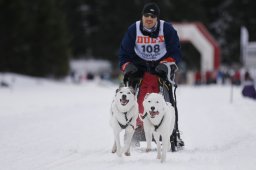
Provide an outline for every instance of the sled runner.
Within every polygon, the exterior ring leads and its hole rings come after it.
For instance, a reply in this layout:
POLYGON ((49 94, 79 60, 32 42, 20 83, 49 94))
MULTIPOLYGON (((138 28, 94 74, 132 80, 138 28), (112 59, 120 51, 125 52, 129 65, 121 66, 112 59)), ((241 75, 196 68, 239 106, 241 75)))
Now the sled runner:
MULTIPOLYGON (((140 95, 145 91, 144 93, 162 93, 166 102, 170 102, 174 108, 175 110, 175 126, 172 134, 170 138, 171 145, 171 149, 172 151, 176 151, 182 149, 185 143, 181 140, 180 135, 178 124, 178 113, 176 95, 177 84, 174 81, 174 77, 173 75, 171 79, 165 79, 157 75, 154 75, 150 73, 145 73, 143 77, 143 78, 134 78, 124 76, 124 84, 128 86, 132 86, 135 89, 137 97, 140 110, 140 113, 143 113, 142 109, 143 111, 142 101, 144 98, 145 94, 141 96, 140 95), (153 87, 155 86, 150 83, 153 81, 157 81, 158 87, 153 87)), ((142 121, 138 120, 137 121, 137 127, 133 136, 133 145, 138 146, 140 146, 140 141, 146 141, 142 121)))

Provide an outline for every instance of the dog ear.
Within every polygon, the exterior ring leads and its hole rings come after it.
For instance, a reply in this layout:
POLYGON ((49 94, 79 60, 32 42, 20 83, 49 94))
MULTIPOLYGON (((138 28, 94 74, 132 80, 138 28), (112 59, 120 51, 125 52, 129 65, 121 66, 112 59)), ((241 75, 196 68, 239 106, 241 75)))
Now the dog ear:
POLYGON ((161 92, 157 93, 160 95, 161 95, 163 103, 164 101, 165 103, 165 98, 163 93, 161 92))
POLYGON ((146 100, 150 93, 147 93, 144 98, 144 100, 146 100))
POLYGON ((162 100, 164 107, 163 108, 164 113, 165 112, 168 106, 163 94, 161 94, 162 98, 161 100, 162 100))
POLYGON ((165 94, 160 93, 160 94, 162 97, 162 99, 161 99, 163 103, 167 103, 166 102, 164 95, 165 94))
POLYGON ((119 87, 120 88, 116 89, 116 94, 119 92, 122 87, 126 87, 125 86, 122 82, 121 84, 120 82, 119 87))
POLYGON ((164 99, 164 94, 161 92, 157 93, 162 96, 163 96, 164 99))
POLYGON ((126 86, 125 85, 124 83, 120 83, 119 85, 119 89, 126 86))
POLYGON ((116 89, 115 93, 117 94, 120 90, 120 88, 116 89))
POLYGON ((133 95, 135 95, 135 91, 133 87, 131 86, 129 86, 129 88, 133 95))

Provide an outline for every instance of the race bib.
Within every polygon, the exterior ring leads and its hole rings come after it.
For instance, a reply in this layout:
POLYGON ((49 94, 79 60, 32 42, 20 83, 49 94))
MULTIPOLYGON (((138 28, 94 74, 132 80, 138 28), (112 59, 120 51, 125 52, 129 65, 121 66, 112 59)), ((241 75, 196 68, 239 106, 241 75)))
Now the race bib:
POLYGON ((155 61, 161 59, 166 53, 167 52, 164 38, 163 27, 164 21, 160 20, 160 25, 159 34, 157 38, 152 38, 148 36, 143 35, 140 29, 140 21, 137 21, 136 24, 136 30, 137 36, 136 34, 135 50, 136 54, 141 58, 148 61, 155 61))

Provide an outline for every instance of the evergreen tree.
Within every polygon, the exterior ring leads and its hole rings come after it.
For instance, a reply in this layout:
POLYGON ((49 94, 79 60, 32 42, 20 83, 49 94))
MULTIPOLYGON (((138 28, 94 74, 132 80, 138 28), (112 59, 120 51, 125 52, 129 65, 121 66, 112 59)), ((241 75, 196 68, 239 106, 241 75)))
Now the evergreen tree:
POLYGON ((68 34, 66 28, 66 24, 61 3, 56 0, 26 0, 28 1, 18 0, 9 1, 7 0, 2 0, 0 3, 0 20, 1 24, 0 31, 0 71, 7 71, 38 76, 47 76, 62 77, 68 73, 70 51, 68 46, 69 40, 68 34))
POLYGON ((56 0, 39 0, 36 7, 36 26, 32 36, 32 52, 33 58, 32 62, 34 66, 34 69, 32 73, 36 76, 49 76, 59 77, 63 76, 67 74, 69 70, 69 60, 70 52, 69 43, 69 39, 66 27, 66 23, 65 18, 62 11, 62 4, 56 0))
POLYGON ((89 55, 91 55, 99 58, 103 58, 103 57, 112 61, 117 61, 118 50, 122 37, 127 29, 129 25, 141 17, 141 6, 139 9, 138 6, 142 3, 135 3, 135 1, 103 0, 105 1, 98 0, 86 0, 83 2, 88 5, 89 9, 87 14, 86 19, 88 23, 87 31, 88 35, 88 42, 89 40, 88 47, 89 55))
MULTIPOLYGON (((113 0, 65 0, 61 1, 55 0, 0 0, 0 71, 7 71, 38 76, 47 76, 62 77, 68 73, 69 56, 75 58, 84 57, 92 57, 108 59, 113 62, 118 62, 118 50, 123 36, 129 26, 137 20, 141 19, 141 13, 144 3, 149 2, 156 2, 160 6, 161 12, 160 18, 172 22, 190 22, 199 21, 203 23, 218 41, 221 46, 222 56, 222 62, 228 63, 239 62, 240 54, 240 29, 243 24, 248 28, 250 35, 250 41, 256 41, 256 34, 254 34, 256 26, 256 14, 254 11, 256 1, 252 0, 196 0, 192 1, 182 0, 177 1, 165 0, 131 0, 127 1, 113 0)), ((200 55, 195 49, 186 44, 182 44, 182 51, 184 55, 184 60, 192 66, 198 66, 200 55)))
POLYGON ((70 46, 72 50, 72 57, 75 58, 79 58, 86 55, 86 51, 88 44, 88 38, 86 34, 88 27, 87 21, 85 17, 88 11, 88 5, 81 2, 84 0, 64 0, 64 11, 66 16, 67 22, 68 30, 70 34, 71 41, 70 42, 70 46))
POLYGON ((21 0, 10 1, 6 0, 2 0, 0 3, 0 20, 1 24, 0 31, 0 71, 10 71, 23 73, 27 73, 29 69, 30 57, 30 45, 29 40, 30 34, 33 30, 34 25, 31 21, 33 17, 27 7, 30 2, 21 0))
MULTIPOLYGON (((236 63, 240 62, 240 30, 243 25, 247 27, 251 33, 255 32, 256 22, 256 15, 254 7, 256 4, 256 2, 252 0, 245 0, 241 1, 237 0, 227 0, 223 1, 219 0, 211 0, 213 5, 208 8, 211 13, 210 18, 209 24, 207 25, 218 41, 221 47, 222 51, 222 63, 230 64, 235 62, 236 63)), ((250 38, 255 39, 255 34, 250 34, 250 38)))

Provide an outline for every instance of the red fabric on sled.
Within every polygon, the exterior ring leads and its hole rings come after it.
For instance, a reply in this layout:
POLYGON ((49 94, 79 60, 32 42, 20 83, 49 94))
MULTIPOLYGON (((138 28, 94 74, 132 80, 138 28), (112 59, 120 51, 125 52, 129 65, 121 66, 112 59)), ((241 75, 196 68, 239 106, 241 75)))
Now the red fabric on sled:
MULTIPOLYGON (((147 72, 145 72, 143 78, 143 79, 140 86, 138 97, 139 113, 143 115, 144 110, 143 106, 143 102, 144 98, 147 93, 158 93, 159 91, 159 86, 158 77, 155 75, 151 74, 147 72)), ((137 126, 143 126, 143 122, 138 118, 137 121, 137 126)))

